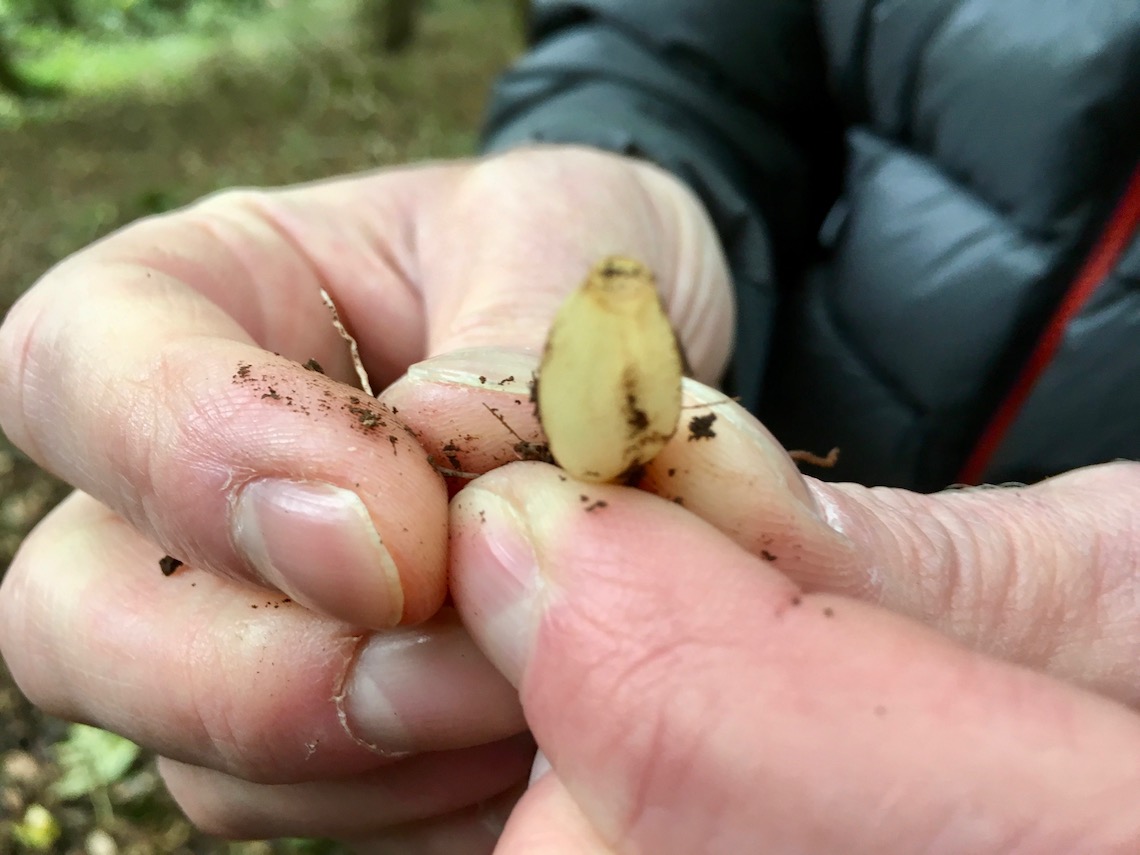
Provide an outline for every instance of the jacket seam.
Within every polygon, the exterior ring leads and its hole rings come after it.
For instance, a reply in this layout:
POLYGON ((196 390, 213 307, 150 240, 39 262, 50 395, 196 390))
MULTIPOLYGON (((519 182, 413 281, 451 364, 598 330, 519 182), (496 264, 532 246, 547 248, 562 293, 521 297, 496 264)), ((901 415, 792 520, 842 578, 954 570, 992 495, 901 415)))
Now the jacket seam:
MULTIPOLYGON (((908 114, 905 131, 908 145, 918 150, 914 145, 918 108, 917 97, 921 88, 920 83, 925 80, 930 51, 933 43, 945 30, 966 4, 967 0, 954 0, 948 3, 943 12, 932 24, 923 39, 923 43, 910 73, 906 75, 904 83, 905 91, 905 99, 910 108, 908 114)), ((933 152, 926 152, 927 155, 933 158, 933 152)))

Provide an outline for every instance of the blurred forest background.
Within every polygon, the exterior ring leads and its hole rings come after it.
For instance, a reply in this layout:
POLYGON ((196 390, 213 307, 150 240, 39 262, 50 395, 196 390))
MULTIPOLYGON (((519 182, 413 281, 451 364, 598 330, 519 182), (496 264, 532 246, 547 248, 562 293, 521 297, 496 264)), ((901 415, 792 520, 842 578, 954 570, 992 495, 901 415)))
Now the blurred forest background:
MULTIPOLYGON (((101 236, 140 217, 175 208, 216 190, 235 185, 278 185, 426 158, 472 153, 488 86, 521 47, 526 0, 0 0, 0 309, 4 312, 52 263, 101 236)), ((41 715, 22 698, 0 662, 0 855, 29 852, 104 855, 336 852, 329 843, 293 840, 225 843, 200 836, 182 819, 163 790, 149 758, 128 742, 41 715)), ((67 491, 0 438, 0 577, 24 535, 67 491)))

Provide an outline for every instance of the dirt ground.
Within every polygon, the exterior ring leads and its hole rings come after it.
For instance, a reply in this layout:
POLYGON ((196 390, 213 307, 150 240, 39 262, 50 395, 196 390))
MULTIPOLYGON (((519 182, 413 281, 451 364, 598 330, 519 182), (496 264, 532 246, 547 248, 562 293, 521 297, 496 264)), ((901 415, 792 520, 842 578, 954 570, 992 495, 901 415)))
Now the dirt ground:
MULTIPOLYGON (((412 48, 394 57, 360 47, 351 19, 345 21, 341 38, 302 45, 263 68, 232 69, 222 60, 206 68, 187 89, 161 97, 124 94, 111 99, 70 101, 0 130, 0 309, 4 310, 53 263, 92 240, 139 217, 183 204, 225 186, 292 183, 396 162, 471 152, 489 82, 518 50, 519 36, 511 0, 438 0, 429 8, 412 48)), ((227 844, 196 833, 174 808, 145 755, 121 779, 84 799, 62 801, 50 789, 60 773, 52 748, 66 735, 66 724, 39 713, 26 702, 0 663, 0 855, 28 851, 105 855, 163 853, 266 853, 338 851, 324 843, 294 841, 227 844), (13 827, 36 804, 48 808, 63 834, 45 850, 19 843, 13 827)), ((39 469, 0 436, 0 575, 5 570, 27 531, 66 493, 66 487, 39 469)))

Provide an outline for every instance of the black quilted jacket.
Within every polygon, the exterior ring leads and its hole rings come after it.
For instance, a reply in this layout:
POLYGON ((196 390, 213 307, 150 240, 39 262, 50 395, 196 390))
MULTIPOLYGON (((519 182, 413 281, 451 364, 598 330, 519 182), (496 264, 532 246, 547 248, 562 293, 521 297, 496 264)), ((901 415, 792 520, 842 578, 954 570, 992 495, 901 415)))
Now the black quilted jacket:
POLYGON ((954 482, 1031 481, 1089 463, 1140 455, 1140 4, 1135 0, 587 0, 540 0, 534 4, 531 52, 498 83, 489 113, 485 143, 492 151, 532 140, 585 143, 649 158, 680 175, 702 196, 714 219, 732 266, 740 311, 732 370, 726 381, 790 448, 843 450, 831 477, 931 491, 954 482))

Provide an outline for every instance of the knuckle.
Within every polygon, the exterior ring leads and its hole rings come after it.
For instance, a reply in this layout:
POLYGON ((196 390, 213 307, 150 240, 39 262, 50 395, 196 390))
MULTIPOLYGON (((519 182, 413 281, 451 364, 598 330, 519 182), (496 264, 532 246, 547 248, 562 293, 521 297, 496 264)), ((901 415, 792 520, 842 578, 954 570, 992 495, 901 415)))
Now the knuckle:
POLYGON ((42 289, 37 286, 28 291, 12 306, 0 327, 0 427, 12 442, 37 459, 41 459, 29 409, 33 407, 37 392, 43 386, 36 378, 50 376, 58 363, 60 352, 45 322, 50 316, 43 312, 42 289))
POLYGON ((576 146, 542 146, 516 149, 475 162, 459 184, 458 197, 474 206, 522 204, 528 207, 569 206, 578 214, 583 206, 596 207, 609 204, 614 197, 625 195, 636 181, 636 172, 632 161, 612 153, 576 146), (536 187, 556 187, 558 192, 545 196, 533 192, 536 187), (527 188, 529 192, 518 194, 504 192, 511 187, 527 188))
POLYGON ((199 200, 187 209, 188 213, 200 216, 227 219, 234 216, 247 216, 252 212, 257 212, 273 198, 273 191, 249 187, 230 187, 210 194, 199 200))
POLYGON ((30 584, 33 574, 29 572, 30 555, 42 538, 35 528, 26 538, 11 563, 0 585, 0 653, 13 677, 27 696, 35 703, 35 687, 22 677, 26 658, 25 652, 34 646, 34 627, 29 623, 32 613, 30 584))

